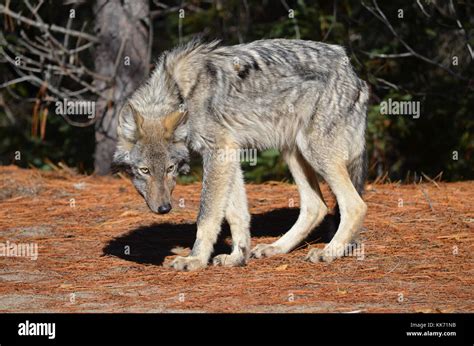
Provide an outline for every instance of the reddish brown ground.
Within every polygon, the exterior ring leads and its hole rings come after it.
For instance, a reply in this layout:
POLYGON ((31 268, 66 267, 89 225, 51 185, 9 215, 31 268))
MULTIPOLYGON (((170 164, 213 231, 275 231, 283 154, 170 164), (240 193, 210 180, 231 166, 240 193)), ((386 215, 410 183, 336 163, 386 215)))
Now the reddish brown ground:
MULTIPOLYGON (((47 173, 8 166, 0 169, 0 243, 38 243, 40 257, 35 261, 26 258, 0 257, 0 312, 241 312, 458 312, 474 312, 473 270, 474 182, 447 183, 412 185, 369 185, 365 196, 369 210, 361 237, 365 252, 364 260, 348 257, 329 264, 304 262, 303 258, 310 248, 323 246, 324 235, 331 224, 329 219, 315 231, 310 243, 289 254, 261 260, 251 260, 245 268, 210 267, 198 272, 176 272, 161 266, 178 253, 186 253, 192 245, 195 235, 195 220, 199 203, 200 185, 177 186, 175 193, 175 207, 172 213, 162 216, 152 214, 127 180, 118 178, 74 175, 65 170, 47 173), (124 254, 126 245, 130 247, 130 255, 124 254), (178 207, 180 197, 184 202, 184 207, 178 207)), ((296 219, 298 210, 288 208, 292 198, 298 206, 298 195, 294 185, 278 183, 248 186, 249 203, 253 216, 253 244, 271 242, 291 226, 296 219)), ((228 231, 224 231, 216 252, 228 251, 228 231)), ((322 190, 332 206, 334 200, 324 185, 322 190)))

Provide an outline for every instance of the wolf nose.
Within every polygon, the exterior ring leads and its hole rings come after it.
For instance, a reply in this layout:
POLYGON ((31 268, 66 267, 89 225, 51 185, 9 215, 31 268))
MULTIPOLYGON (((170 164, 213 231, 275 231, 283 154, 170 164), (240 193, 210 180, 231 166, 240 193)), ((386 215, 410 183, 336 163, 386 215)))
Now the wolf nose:
POLYGON ((161 205, 158 209, 158 212, 161 214, 165 214, 169 212, 172 208, 170 203, 166 203, 168 204, 161 205))

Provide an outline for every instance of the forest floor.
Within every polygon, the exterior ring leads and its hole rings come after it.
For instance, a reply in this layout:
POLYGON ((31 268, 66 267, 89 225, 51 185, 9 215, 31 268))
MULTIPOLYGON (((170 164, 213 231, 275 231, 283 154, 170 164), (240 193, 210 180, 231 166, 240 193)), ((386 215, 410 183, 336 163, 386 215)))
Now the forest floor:
MULTIPOLYGON (((168 215, 153 215, 127 179, 77 175, 66 169, 50 172, 6 166, 0 169, 0 312, 474 312, 474 181, 453 183, 431 182, 407 185, 393 184, 369 184, 364 197, 368 205, 368 212, 361 235, 361 252, 356 256, 343 258, 331 263, 310 263, 303 260, 310 248, 323 246, 328 241, 332 216, 328 216, 307 242, 289 254, 263 259, 251 259, 246 267, 231 268, 212 267, 193 272, 176 272, 162 265, 178 254, 188 253, 195 237, 200 188, 200 184, 177 186, 174 195, 174 210, 168 215), (37 260, 32 252, 30 258, 10 256, 23 244, 25 250, 38 248, 37 260)), ((295 185, 271 182, 258 185, 248 184, 247 189, 252 217, 252 245, 271 242, 291 227, 298 215, 298 193, 295 185)), ((229 230, 225 225, 223 234, 217 245, 215 254, 229 252, 229 230)), ((323 194, 331 207, 335 200, 323 184, 323 194)))

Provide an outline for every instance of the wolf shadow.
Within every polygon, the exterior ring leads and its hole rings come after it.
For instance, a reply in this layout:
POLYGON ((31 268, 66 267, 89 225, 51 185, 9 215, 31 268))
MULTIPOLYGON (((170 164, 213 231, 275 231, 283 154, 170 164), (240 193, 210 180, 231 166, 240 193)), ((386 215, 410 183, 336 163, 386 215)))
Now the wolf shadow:
MULTIPOLYGON (((142 264, 162 265, 166 257, 175 254, 171 251, 176 247, 187 248, 192 248, 195 240, 197 227, 196 223, 183 223, 179 224, 161 223, 137 228, 111 240, 103 249, 103 256, 109 255, 142 264)), ((259 214, 253 214, 250 228, 252 238, 265 237, 279 237, 292 227, 299 215, 299 208, 282 208, 259 214)), ((299 247, 315 243, 328 243, 334 235, 340 220, 338 215, 328 214, 320 225, 313 230, 308 238, 299 247)), ((222 226, 222 231, 214 248, 213 256, 223 253, 230 253, 231 247, 227 240, 230 236, 230 230, 228 225, 225 221, 222 226)))

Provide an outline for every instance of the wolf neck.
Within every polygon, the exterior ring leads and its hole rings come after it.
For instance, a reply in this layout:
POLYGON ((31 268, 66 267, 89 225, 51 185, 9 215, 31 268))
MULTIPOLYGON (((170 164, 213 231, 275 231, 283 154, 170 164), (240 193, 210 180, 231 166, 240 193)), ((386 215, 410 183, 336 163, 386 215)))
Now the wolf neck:
POLYGON ((162 61, 160 61, 156 69, 144 85, 136 91, 132 98, 132 103, 136 106, 137 110, 146 116, 153 117, 162 116, 177 111, 184 102, 177 84, 175 82, 170 74, 168 74, 162 61))

